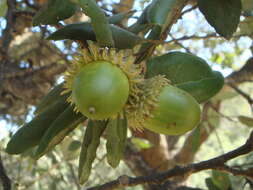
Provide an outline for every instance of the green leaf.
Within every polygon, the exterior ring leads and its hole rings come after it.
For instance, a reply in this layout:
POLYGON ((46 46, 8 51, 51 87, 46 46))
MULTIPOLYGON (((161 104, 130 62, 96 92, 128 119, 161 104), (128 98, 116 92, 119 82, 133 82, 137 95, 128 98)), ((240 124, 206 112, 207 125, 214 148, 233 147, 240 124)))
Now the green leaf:
POLYGON ((245 11, 253 11, 253 4, 252 0, 241 0, 242 2, 242 10, 245 11))
MULTIPOLYGON (((131 32, 132 30, 135 34, 136 33, 145 29, 149 27, 146 23, 147 22, 152 26, 153 26, 147 38, 149 40, 159 40, 162 36, 163 32, 167 31, 171 28, 171 24, 174 22, 176 14, 179 10, 180 9, 184 7, 185 1, 179 0, 153 0, 152 3, 147 6, 142 15, 135 25, 131 27, 131 32)), ((148 42, 143 44, 138 52, 142 52, 142 55, 138 57, 137 63, 152 56, 154 50, 157 44, 152 43, 148 42)))
POLYGON ((59 84, 54 87, 49 91, 47 95, 46 95, 41 99, 39 103, 36 107, 36 109, 34 113, 37 115, 38 114, 42 112, 46 109, 51 105, 56 102, 59 98, 59 96, 61 96, 62 91, 63 93, 64 87, 64 83, 60 83, 62 84, 59 84))
POLYGON ((133 137, 132 136, 131 141, 138 149, 148 149, 154 146, 151 142, 147 140, 142 138, 133 137))
POLYGON ((8 7, 7 6, 6 0, 1 0, 0 5, 0 17, 6 16, 5 15, 8 7))
POLYGON ((126 118, 120 119, 122 118, 116 118, 118 119, 111 120, 108 122, 106 130, 106 137, 107 141, 106 146, 107 153, 106 155, 108 164, 114 168, 115 168, 119 165, 120 161, 123 157, 125 149, 127 137, 127 122, 126 118))
POLYGON ((83 10, 85 14, 91 18, 91 24, 93 29, 95 33, 96 39, 101 45, 106 46, 114 46, 114 42, 111 29, 107 18, 106 17, 103 11, 97 4, 94 0, 74 0, 83 10))
POLYGON ((44 5, 44 7, 34 16, 33 21, 33 25, 36 26, 42 24, 56 24, 61 20, 67 19, 68 18, 72 16, 75 12, 77 8, 76 5, 68 0, 63 0, 65 1, 59 0, 48 0, 48 3, 44 5))
POLYGON ((147 34, 145 33, 148 32, 151 27, 152 27, 151 24, 148 23, 147 16, 148 9, 150 5, 148 6, 144 9, 142 13, 135 23, 128 28, 129 30, 130 31, 136 34, 137 34, 144 31, 144 30, 147 31, 143 33, 147 34))
POLYGON ((243 124, 249 127, 253 127, 253 118, 252 117, 242 116, 238 116, 238 120, 243 124))
POLYGON ((148 18, 149 23, 156 24, 161 26, 165 24, 167 22, 168 16, 171 12, 177 1, 178 0, 153 0, 148 9, 147 16, 147 20, 148 18))
POLYGON ((198 0, 198 5, 200 10, 203 14, 210 25, 215 28, 216 32, 227 39, 231 39, 232 35, 236 30, 240 20, 241 9, 242 5, 240 0, 209 0, 211 1, 205 0, 198 0))
POLYGON ((223 86, 224 82, 224 79, 221 73, 212 70, 205 60, 201 59, 201 58, 191 54, 179 52, 171 52, 160 56, 155 57, 147 61, 147 68, 146 77, 149 78, 158 75, 163 75, 170 80, 172 84, 186 91, 192 95, 199 103, 206 101, 212 97, 217 93, 218 93, 223 86))
POLYGON ((81 142, 77 140, 74 140, 69 144, 68 149, 70 151, 74 151, 78 150, 81 146, 81 142))
POLYGON ((66 39, 77 40, 89 40, 96 41, 95 33, 94 32, 90 23, 84 22, 80 23, 76 23, 67 25, 60 29, 55 32, 54 32, 47 37, 48 40, 62 40, 66 39))
POLYGON ((213 183, 212 178, 208 177, 210 178, 206 178, 205 181, 206 185, 208 188, 208 190, 222 190, 218 188, 220 187, 218 187, 213 183))
POLYGON ((64 159, 67 160, 73 160, 77 158, 78 158, 79 154, 80 154, 81 142, 79 140, 75 140, 73 139, 69 136, 67 136, 58 146, 58 150, 60 150, 62 154, 64 159))
MULTIPOLYGON (((153 0, 152 3, 147 6, 142 15, 136 24, 132 27, 131 26, 131 31, 137 32, 138 31, 143 29, 143 27, 147 26, 146 22, 153 27, 152 28, 150 32, 147 37, 148 40, 159 40, 161 35, 164 30, 168 28, 168 24, 171 21, 174 14, 174 8, 177 7, 179 1, 175 0, 153 0)), ((149 42, 147 42, 142 45, 139 52, 146 52, 141 56, 143 57, 139 57, 139 60, 143 60, 151 56, 154 50, 156 45, 149 42)))
POLYGON ((145 40, 136 35, 135 34, 128 31, 115 25, 111 25, 111 29, 113 34, 113 38, 115 43, 115 47, 119 49, 130 49, 134 47, 136 45, 141 43, 145 41, 145 40))
POLYGON ((118 24, 125 19, 130 17, 136 12, 134 11, 128 11, 130 12, 120 13, 116 14, 108 18, 109 23, 112 24, 118 24))
POLYGON ((147 74, 146 72, 147 77, 152 77, 158 74, 163 74, 169 77, 170 81, 174 84, 178 84, 183 83, 187 81, 197 81, 211 76, 212 75, 212 71, 210 67, 206 62, 205 60, 192 54, 180 52, 174 51, 176 52, 171 52, 163 55, 155 57, 149 60, 148 59, 147 68, 147 74))
POLYGON ((100 137, 102 136, 103 132, 106 128, 107 122, 103 121, 95 121, 89 120, 88 125, 85 132, 81 148, 81 152, 79 158, 79 165, 78 174, 79 182, 80 184, 84 184, 88 179, 90 175, 92 167, 92 164, 96 157, 96 153, 99 145, 100 143, 100 137))
POLYGON ((214 96, 220 91, 224 84, 224 79, 221 73, 216 71, 214 71, 213 74, 213 76, 199 80, 200 81, 192 81, 179 84, 176 84, 177 87, 186 91, 189 93, 200 103, 204 102, 208 100, 214 96))
POLYGON ((251 36, 253 33, 253 17, 247 17, 241 22, 240 22, 239 26, 240 30, 239 34, 246 35, 247 35, 251 36))
POLYGON ((64 140, 65 137, 71 132, 82 122, 86 120, 86 117, 80 113, 78 113, 74 112, 73 107, 74 106, 69 106, 52 122, 47 130, 43 136, 40 142, 36 152, 34 156, 35 159, 38 159, 50 151, 57 145, 64 140))
MULTIPOLYGON (((144 57, 140 58, 143 60, 146 59, 146 58, 151 56, 153 53, 154 48, 155 50, 155 45, 149 42, 145 43, 141 46, 141 47, 139 51, 140 52, 145 52, 144 57)), ((161 32, 162 32, 162 28, 158 25, 156 25, 152 27, 152 29, 148 35, 147 39, 150 40, 159 40, 161 32)))
POLYGON ((216 187, 217 186, 219 189, 224 190, 228 190, 231 186, 231 184, 230 179, 228 174, 220 171, 214 170, 212 170, 212 181, 216 187))
MULTIPOLYGON (((84 22, 86 23, 78 23, 66 25, 66 26, 58 30, 50 35, 47 39, 52 40, 61 40, 65 39, 78 40, 89 40, 96 41, 96 37, 93 29, 90 23, 84 22)), ((114 46, 119 49, 130 49, 134 47, 136 45, 145 40, 141 38, 133 33, 114 25, 110 25, 110 26, 115 44, 114 46)))

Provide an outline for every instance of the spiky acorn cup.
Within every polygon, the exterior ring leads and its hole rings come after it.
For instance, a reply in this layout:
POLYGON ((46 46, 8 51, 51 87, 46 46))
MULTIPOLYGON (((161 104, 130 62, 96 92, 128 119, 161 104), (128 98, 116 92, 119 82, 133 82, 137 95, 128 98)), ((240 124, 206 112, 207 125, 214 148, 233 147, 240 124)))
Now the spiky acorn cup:
POLYGON ((152 110, 157 106, 158 102, 158 97, 163 87, 164 87, 169 84, 169 80, 167 79, 162 76, 159 75, 150 79, 146 79, 141 82, 137 84, 136 91, 133 95, 129 97, 129 101, 126 107, 126 114, 128 121, 129 126, 130 126, 135 129, 139 130, 143 130, 145 127, 146 120, 153 117, 152 110))
POLYGON ((75 105, 75 111, 79 111, 90 119, 98 120, 102 120, 110 118, 115 118, 119 115, 121 115, 124 108, 128 101, 129 96, 135 96, 137 84, 143 80, 143 76, 140 75, 141 71, 141 67, 133 64, 135 58, 127 55, 128 51, 120 51, 118 52, 114 49, 100 48, 93 43, 89 43, 89 48, 83 50, 82 56, 78 57, 74 64, 69 68, 65 74, 65 93, 70 91, 71 93, 68 101, 75 105))

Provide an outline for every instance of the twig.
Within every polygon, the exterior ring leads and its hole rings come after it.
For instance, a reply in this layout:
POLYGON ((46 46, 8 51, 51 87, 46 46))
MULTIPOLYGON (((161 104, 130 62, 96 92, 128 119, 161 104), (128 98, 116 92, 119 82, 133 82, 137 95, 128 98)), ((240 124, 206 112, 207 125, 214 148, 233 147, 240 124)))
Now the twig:
POLYGON ((32 18, 35 14, 35 12, 27 11, 23 11, 15 10, 17 11, 13 11, 13 15, 14 13, 15 17, 24 16, 32 19, 32 18))
POLYGON ((253 105, 253 99, 247 94, 238 88, 238 87, 231 83, 228 83, 228 85, 232 88, 238 93, 246 99, 250 105, 253 105))
POLYGON ((9 177, 7 176, 4 166, 2 162, 1 155, 0 156, 0 180, 2 181, 3 189, 4 190, 11 190, 11 181, 9 177))
POLYGON ((181 47, 186 50, 187 53, 191 53, 190 49, 186 47, 178 41, 177 40, 176 41, 175 38, 171 35, 173 34, 169 34, 169 35, 172 39, 173 40, 175 40, 174 43, 175 41, 175 44, 179 45, 181 47))
POLYGON ((76 177, 75 172, 73 167, 67 160, 65 161, 67 165, 70 169, 71 173, 73 179, 77 189, 80 190, 81 188, 78 182, 77 175, 76 177))
MULTIPOLYGON (((162 42, 165 43, 163 44, 170 43, 178 41, 191 40, 199 40, 203 39, 216 38, 221 38, 221 39, 223 38, 215 33, 211 33, 206 35, 201 36, 195 35, 185 36, 178 38, 173 39, 166 41, 162 42)), ((242 34, 238 34, 240 35, 235 35, 231 37, 234 38, 238 38, 246 36, 250 37, 252 35, 242 34)))
POLYGON ((189 12, 190 12, 198 7, 199 6, 195 5, 193 6, 188 9, 187 9, 181 13, 181 17, 185 14, 189 12))
MULTIPOLYGON (((199 40, 213 38, 218 38, 222 39, 223 38, 215 33, 209 33, 209 34, 201 36, 195 35, 190 35, 177 38, 172 38, 171 40, 163 41, 165 40, 160 40, 146 39, 143 41, 147 42, 157 45, 166 44, 175 43, 179 41, 192 40, 199 40)), ((238 38, 246 36, 251 37, 251 35, 241 34, 239 35, 235 35, 231 37, 234 38, 238 38)), ((247 80, 245 81, 241 81, 244 82, 252 82, 251 80, 247 80)), ((138 52, 137 56, 139 54, 138 52)), ((142 53, 141 51, 140 53, 142 53)))
POLYGON ((149 183, 160 184, 169 179, 173 177, 182 176, 187 176, 200 171, 204 170, 213 169, 222 171, 230 173, 234 175, 238 175, 250 178, 253 178, 253 172, 252 168, 246 169, 247 170, 242 170, 225 165, 226 162, 236 157, 250 153, 253 149, 253 132, 251 132, 250 136, 244 145, 236 149, 225 154, 219 156, 212 159, 193 164, 191 164, 184 166, 176 166, 171 169, 161 173, 156 173, 147 176, 131 177, 125 175, 121 176, 116 180, 97 186, 86 189, 89 190, 110 190, 121 187, 130 186, 134 186, 149 183))
POLYGON ((250 188, 253 189, 253 182, 251 180, 247 179, 246 180, 246 184, 249 184, 250 188))
POLYGON ((215 33, 212 33, 202 36, 193 35, 180 37, 181 38, 176 38, 163 42, 165 43, 169 43, 174 42, 187 40, 200 39, 216 38, 220 38, 220 36, 219 36, 215 33))
POLYGON ((15 21, 13 12, 16 8, 16 1, 14 0, 7 0, 7 4, 8 8, 6 15, 7 24, 5 30, 3 31, 1 47, 0 48, 0 56, 2 64, 1 62, 0 66, 0 82, 4 75, 5 66, 7 65, 8 59, 8 52, 7 54, 10 44, 10 43, 13 37, 13 33, 14 23, 15 21))
POLYGON ((16 1, 14 0, 7 0, 8 9, 7 12, 6 16, 7 22, 7 24, 5 30, 3 31, 3 35, 2 40, 3 38, 2 47, 4 52, 7 52, 12 38, 12 33, 14 22, 14 12, 16 9, 16 1))
POLYGON ((226 119, 229 121, 236 123, 238 121, 236 121, 232 119, 230 119, 232 118, 222 113, 218 110, 217 110, 213 104, 210 104, 211 107, 217 114, 226 119))

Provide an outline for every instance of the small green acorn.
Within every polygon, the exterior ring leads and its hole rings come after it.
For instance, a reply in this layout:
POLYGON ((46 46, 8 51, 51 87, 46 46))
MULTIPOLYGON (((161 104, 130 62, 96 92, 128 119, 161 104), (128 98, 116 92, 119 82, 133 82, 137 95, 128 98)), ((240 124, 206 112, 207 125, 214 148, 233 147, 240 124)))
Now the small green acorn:
POLYGON ((140 96, 140 100, 136 102, 136 107, 135 111, 132 110, 127 112, 128 119, 131 126, 138 129, 142 129, 145 128, 157 133, 165 134, 170 135, 180 135, 185 133, 191 130, 198 125, 201 117, 201 112, 200 107, 196 100, 192 96, 186 92, 180 89, 169 84, 168 80, 162 76, 158 76, 148 79, 144 81, 140 89, 144 89, 143 90, 140 96))
POLYGON ((110 118, 115 118, 123 113, 123 109, 128 102, 129 97, 136 93, 136 84, 143 80, 144 77, 140 75, 141 69, 139 66, 133 64, 133 57, 125 55, 123 51, 116 52, 116 49, 101 48, 90 42, 88 49, 84 49, 81 57, 79 57, 77 61, 72 64, 65 74, 65 80, 66 80, 64 93, 71 92, 71 94, 68 101, 75 105, 75 111, 79 111, 88 118, 96 120, 104 120, 110 118))

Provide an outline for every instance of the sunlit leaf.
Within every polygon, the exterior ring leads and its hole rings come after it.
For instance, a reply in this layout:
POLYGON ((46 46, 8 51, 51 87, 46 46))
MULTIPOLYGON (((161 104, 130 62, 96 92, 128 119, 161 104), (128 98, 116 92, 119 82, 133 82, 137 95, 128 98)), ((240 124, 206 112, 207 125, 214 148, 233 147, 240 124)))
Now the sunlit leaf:
POLYGON ((176 4, 177 0, 153 0, 151 4, 148 9, 147 16, 149 22, 153 24, 161 25, 161 26, 166 23, 167 19, 167 18, 169 14, 172 10, 173 6, 176 4))
POLYGON ((145 139, 141 138, 133 137, 132 139, 131 137, 131 142, 139 149, 148 149, 154 146, 151 142, 145 139))
POLYGON ((242 2, 242 10, 245 11, 253 11, 253 4, 252 0, 241 0, 242 2))
POLYGON ((252 35, 253 33, 253 17, 249 17, 245 18, 242 22, 241 21, 239 25, 240 31, 239 33, 245 35, 252 35))
POLYGON ((230 188, 231 184, 229 176, 227 173, 221 172, 216 170, 212 170, 212 180, 213 182, 219 189, 224 190, 228 190, 230 188))
POLYGON ((208 188, 208 190, 222 190, 218 188, 220 187, 218 187, 213 183, 212 178, 208 177, 210 178, 206 178, 205 181, 206 185, 208 188))
POLYGON ((74 140, 69 136, 64 139, 64 141, 60 144, 59 145, 58 150, 60 150, 65 160, 70 160, 77 159, 80 153, 81 143, 79 140, 74 140))
POLYGON ((6 0, 1 0, 0 5, 0 17, 1 17, 5 16, 7 9, 7 5, 6 0))
POLYGON ((212 70, 205 60, 192 54, 185 53, 181 52, 171 52, 160 56, 155 57, 147 61, 147 68, 146 77, 148 78, 152 77, 156 75, 163 75, 171 81, 171 83, 184 90, 191 94, 199 103, 206 101, 212 97, 217 93, 218 93, 223 86, 224 82, 224 79, 221 73, 212 70))
POLYGON ((243 124, 249 127, 253 127, 253 117, 242 116, 238 116, 238 120, 243 124))
POLYGON ((116 168, 119 164, 124 155, 125 148, 127 140, 127 120, 126 118, 120 119, 122 118, 118 118, 116 119, 110 120, 107 125, 106 132, 106 141, 107 139, 106 145, 106 149, 107 153, 106 155, 108 164, 114 168, 116 168))
POLYGON ((91 24, 93 29, 95 33, 96 39, 101 45, 112 46, 114 46, 114 42, 111 29, 109 23, 108 19, 106 17, 104 12, 103 11, 97 4, 94 0, 71 0, 74 2, 82 8, 85 14, 91 18, 91 24))
POLYGON ((69 144, 68 149, 70 151, 74 151, 78 150, 81 146, 81 142, 77 140, 74 140, 69 144))

